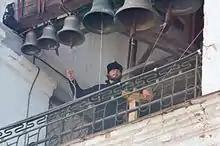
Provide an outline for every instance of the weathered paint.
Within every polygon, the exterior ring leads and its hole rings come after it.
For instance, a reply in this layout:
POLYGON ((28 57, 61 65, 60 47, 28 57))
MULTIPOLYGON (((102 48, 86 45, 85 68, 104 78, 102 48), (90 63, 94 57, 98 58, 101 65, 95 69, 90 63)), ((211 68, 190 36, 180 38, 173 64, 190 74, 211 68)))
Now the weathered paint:
POLYGON ((219 140, 220 132, 219 126, 220 118, 220 92, 218 92, 213 94, 200 98, 193 100, 188 105, 187 103, 180 105, 174 110, 165 114, 156 114, 149 118, 141 119, 133 123, 120 126, 108 131, 104 131, 100 134, 92 135, 82 140, 78 140, 62 145, 65 146, 128 146, 169 146, 173 145, 182 146, 216 146, 220 145, 220 138, 219 140))
POLYGON ((210 0, 205 0, 204 9, 204 17, 205 21, 204 30, 204 38, 203 57, 203 62, 202 81, 202 86, 203 94, 207 94, 216 91, 220 89, 220 82, 218 81, 220 73, 220 58, 219 60, 220 53, 220 49, 219 51, 220 45, 220 26, 220 20, 218 19, 219 15, 219 11, 220 2, 219 0, 215 0, 209 1, 210 0))
MULTIPOLYGON (((1 94, 0 111, 1 118, 0 123, 0 127, 6 126, 11 123, 24 119, 26 117, 28 98, 28 94, 34 79, 37 73, 37 68, 30 62, 22 56, 20 56, 13 51, 13 48, 20 48, 22 42, 20 38, 14 34, 6 27, 0 22, 0 90, 1 94)), ((37 114, 48 110, 49 99, 51 96, 56 85, 46 74, 41 71, 33 88, 31 95, 30 100, 29 116, 37 114)))

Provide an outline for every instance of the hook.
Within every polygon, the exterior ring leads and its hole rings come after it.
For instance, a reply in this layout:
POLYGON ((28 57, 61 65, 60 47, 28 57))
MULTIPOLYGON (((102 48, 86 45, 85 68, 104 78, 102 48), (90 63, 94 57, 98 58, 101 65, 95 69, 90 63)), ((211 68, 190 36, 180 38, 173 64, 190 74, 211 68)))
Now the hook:
POLYGON ((32 26, 24 30, 21 34, 23 36, 27 34, 27 33, 31 31, 36 31, 34 30, 38 27, 36 25, 32 25, 32 26))
MULTIPOLYGON (((44 21, 43 16, 44 8, 42 8, 43 10, 40 9, 40 11, 37 16, 38 20, 39 18, 43 23, 45 25, 48 23, 44 21)), ((45 1, 43 1, 43 7, 45 7, 45 1)), ((40 4, 41 6, 41 3, 40 4)))
POLYGON ((77 16, 79 14, 73 10, 74 11, 72 11, 64 5, 64 1, 62 0, 61 1, 61 7, 60 7, 67 15, 68 16, 73 15, 77 16))
POLYGON ((71 15, 68 13, 72 13, 71 10, 64 5, 64 1, 62 0, 61 1, 61 7, 60 7, 67 15, 67 16, 71 15))
POLYGON ((37 19, 38 17, 43 23, 43 25, 46 25, 48 23, 44 21, 42 13, 39 13, 39 15, 37 15, 37 19))

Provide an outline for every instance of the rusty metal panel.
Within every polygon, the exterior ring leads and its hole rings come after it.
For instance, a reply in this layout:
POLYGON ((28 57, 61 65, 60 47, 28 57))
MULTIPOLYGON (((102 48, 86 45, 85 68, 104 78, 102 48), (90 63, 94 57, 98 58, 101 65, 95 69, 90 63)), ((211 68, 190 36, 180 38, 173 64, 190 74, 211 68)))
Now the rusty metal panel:
MULTIPOLYGON (((18 8, 17 13, 19 14, 18 18, 19 21, 25 28, 42 23, 42 19, 45 21, 55 18, 63 14, 64 14, 64 12, 60 7, 61 5, 60 0, 24 0, 24 4, 22 0, 18 0, 18 8)), ((82 6, 83 5, 88 4, 92 2, 91 0, 64 0, 64 4, 68 9, 73 10, 74 10, 82 6)))

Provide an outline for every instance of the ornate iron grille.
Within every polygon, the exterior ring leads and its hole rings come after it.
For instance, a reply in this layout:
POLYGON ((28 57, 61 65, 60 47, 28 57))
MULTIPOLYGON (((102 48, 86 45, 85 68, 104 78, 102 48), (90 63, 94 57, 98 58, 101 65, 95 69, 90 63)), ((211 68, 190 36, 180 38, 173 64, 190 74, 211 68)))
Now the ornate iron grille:
POLYGON ((40 145, 57 146, 73 140, 77 138, 81 138, 87 135, 97 132, 123 124, 128 123, 128 114, 132 112, 137 111, 139 117, 151 115, 153 113, 164 109, 171 108, 175 105, 197 97, 200 95, 201 87, 200 89, 201 81, 201 56, 196 52, 181 59, 156 69, 134 77, 112 86, 70 102, 40 114, 15 123, 0 129, 0 144, 8 146, 33 146, 40 145), (153 100, 148 102, 138 102, 136 108, 128 109, 128 105, 127 102, 123 96, 121 96, 122 91, 128 91, 129 93, 138 92, 146 88, 153 90, 153 100))

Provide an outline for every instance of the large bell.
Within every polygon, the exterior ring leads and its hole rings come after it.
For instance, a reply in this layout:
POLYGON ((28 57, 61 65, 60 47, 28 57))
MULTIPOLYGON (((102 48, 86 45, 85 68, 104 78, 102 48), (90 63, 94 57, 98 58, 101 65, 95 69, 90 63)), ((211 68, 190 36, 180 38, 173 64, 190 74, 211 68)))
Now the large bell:
POLYGON ((59 42, 65 45, 73 47, 71 46, 77 46, 82 44, 85 40, 84 34, 83 33, 80 29, 80 23, 78 19, 75 15, 70 16, 66 17, 64 21, 64 25, 63 27, 57 34, 59 42))
POLYGON ((59 43, 56 37, 56 33, 55 28, 51 25, 46 26, 43 30, 43 33, 41 37, 39 38, 38 39, 38 44, 41 49, 50 50, 55 50, 59 47, 59 43))
POLYGON ((25 41, 22 47, 21 48, 22 53, 24 53, 26 55, 34 55, 38 54, 41 50, 37 45, 36 35, 34 31, 32 30, 33 31, 29 31, 26 35, 25 41))
POLYGON ((169 7, 171 3, 171 9, 172 9, 171 11, 173 15, 187 15, 195 12, 202 6, 203 2, 203 0, 151 0, 152 6, 157 10, 161 12, 165 13, 168 8, 169 8, 169 7))
POLYGON ((109 2, 109 0, 93 0, 93 4, 91 10, 87 13, 86 14, 83 19, 83 23, 85 27, 89 30, 94 33, 101 34, 101 33, 106 34, 112 32, 114 28, 114 12, 109 2))
POLYGON ((135 25, 136 31, 140 31, 148 29, 154 26, 154 16, 155 14, 153 9, 148 0, 125 0, 124 4, 116 13, 116 18, 123 24, 125 28, 129 29, 129 30, 134 27, 135 25))

